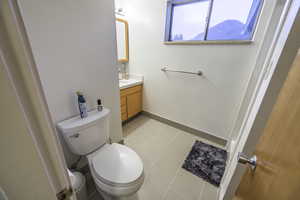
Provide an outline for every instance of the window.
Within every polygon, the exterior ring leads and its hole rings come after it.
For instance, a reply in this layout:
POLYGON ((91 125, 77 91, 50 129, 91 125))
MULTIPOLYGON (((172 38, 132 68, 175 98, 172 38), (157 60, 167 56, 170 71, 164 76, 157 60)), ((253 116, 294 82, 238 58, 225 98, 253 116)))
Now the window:
POLYGON ((262 0, 169 0, 167 4, 167 17, 166 26, 165 41, 169 42, 192 41, 251 41, 255 27, 262 5, 262 0))

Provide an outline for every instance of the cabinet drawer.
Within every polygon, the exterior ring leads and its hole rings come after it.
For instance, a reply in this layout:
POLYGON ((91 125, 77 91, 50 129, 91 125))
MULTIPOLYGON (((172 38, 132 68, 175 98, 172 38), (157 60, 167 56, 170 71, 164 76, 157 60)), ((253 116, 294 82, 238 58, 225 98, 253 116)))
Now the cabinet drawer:
POLYGON ((138 85, 130 88, 122 89, 120 93, 121 95, 121 97, 134 93, 143 91, 142 90, 142 85, 138 85))

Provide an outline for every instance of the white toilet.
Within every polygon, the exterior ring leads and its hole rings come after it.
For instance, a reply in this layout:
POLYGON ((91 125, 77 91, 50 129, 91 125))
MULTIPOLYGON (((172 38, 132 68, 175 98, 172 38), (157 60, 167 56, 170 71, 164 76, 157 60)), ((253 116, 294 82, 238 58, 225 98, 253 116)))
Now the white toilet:
POLYGON ((105 199, 124 199, 135 194, 143 184, 144 180, 143 164, 141 158, 130 148, 116 143, 110 144, 108 143, 109 139, 109 115, 110 111, 108 109, 104 108, 101 112, 97 111, 88 112, 88 117, 83 119, 79 117, 75 117, 65 121, 58 123, 58 128, 61 132, 69 147, 74 154, 86 156, 88 160, 90 169, 98 191, 100 192, 105 199))

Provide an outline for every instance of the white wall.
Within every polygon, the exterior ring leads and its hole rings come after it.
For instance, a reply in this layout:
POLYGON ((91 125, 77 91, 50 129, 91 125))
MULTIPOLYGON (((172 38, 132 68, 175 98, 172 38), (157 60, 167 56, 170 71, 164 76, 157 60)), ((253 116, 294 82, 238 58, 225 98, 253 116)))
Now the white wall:
POLYGON ((116 0, 116 7, 122 7, 129 22, 130 44, 130 58, 129 67, 130 73, 141 74, 145 76, 144 93, 144 110, 160 116, 225 139, 230 139, 230 134, 238 115, 239 108, 241 103, 257 57, 262 43, 263 38, 275 4, 276 0, 271 0, 265 1, 263 10, 261 15, 256 33, 252 44, 221 45, 214 44, 200 45, 166 45, 163 43, 165 23, 166 0, 155 0, 150 2, 146 0, 116 0), (181 74, 165 74, 159 70, 166 65, 171 68, 192 71, 203 70, 205 78, 181 74))
MULTIPOLYGON (((116 62, 115 20, 113 11, 114 7, 113 1, 107 0, 91 0, 87 1, 81 0, 77 1, 69 0, 57 0, 45 1, 27 0, 25 1, 19 1, 21 11, 33 51, 34 56, 41 79, 52 118, 55 123, 78 114, 78 108, 75 92, 79 90, 83 92, 86 97, 89 108, 95 108, 97 98, 101 98, 105 106, 111 109, 112 113, 111 120, 111 136, 114 142, 122 140, 122 134, 120 116, 118 77, 116 62)), ((65 152, 69 164, 75 159, 66 149, 65 152)), ((64 148, 67 144, 63 143, 64 148)))

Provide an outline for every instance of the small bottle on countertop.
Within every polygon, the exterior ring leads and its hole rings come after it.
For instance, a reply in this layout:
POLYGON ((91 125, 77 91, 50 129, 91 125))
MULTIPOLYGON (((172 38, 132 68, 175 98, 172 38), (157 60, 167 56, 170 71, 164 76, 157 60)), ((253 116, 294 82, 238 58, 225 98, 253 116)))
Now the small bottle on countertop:
POLYGON ((88 115, 86 101, 82 93, 78 91, 77 93, 78 99, 78 104, 80 113, 80 117, 82 118, 86 118, 88 115))
POLYGON ((99 100, 98 98, 97 103, 97 109, 98 111, 102 111, 103 110, 103 106, 100 98, 99 100))

